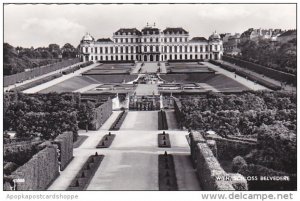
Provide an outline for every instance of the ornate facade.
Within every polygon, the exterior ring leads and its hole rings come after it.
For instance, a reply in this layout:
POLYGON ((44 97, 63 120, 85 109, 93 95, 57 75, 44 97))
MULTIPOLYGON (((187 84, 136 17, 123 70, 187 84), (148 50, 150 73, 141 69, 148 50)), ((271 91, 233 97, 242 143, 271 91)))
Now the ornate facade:
POLYGON ((211 59, 216 60, 220 59, 223 54, 223 45, 219 35, 215 32, 207 39, 203 37, 199 37, 189 38, 189 33, 182 28, 167 28, 161 31, 158 28, 147 26, 140 31, 135 28, 122 28, 113 34, 113 41, 109 38, 103 38, 96 40, 90 34, 86 34, 82 39, 80 43, 80 57, 82 61, 157 61, 180 60, 204 60, 211 59))

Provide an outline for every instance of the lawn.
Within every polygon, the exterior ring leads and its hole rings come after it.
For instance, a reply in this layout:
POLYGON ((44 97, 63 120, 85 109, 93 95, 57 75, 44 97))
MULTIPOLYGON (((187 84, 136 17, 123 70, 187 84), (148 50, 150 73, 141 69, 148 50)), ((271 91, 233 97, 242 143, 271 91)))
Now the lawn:
POLYGON ((87 76, 78 76, 71 78, 62 82, 45 89, 39 92, 41 93, 58 92, 56 93, 67 92, 71 92, 79 89, 90 85, 99 83, 99 82, 87 76))
POLYGON ((164 80, 168 82, 181 83, 206 83, 210 85, 218 90, 222 92, 233 91, 240 91, 247 90, 249 89, 245 86, 230 78, 226 76, 221 74, 205 73, 195 73, 191 74, 174 74, 160 75, 160 77, 164 80))

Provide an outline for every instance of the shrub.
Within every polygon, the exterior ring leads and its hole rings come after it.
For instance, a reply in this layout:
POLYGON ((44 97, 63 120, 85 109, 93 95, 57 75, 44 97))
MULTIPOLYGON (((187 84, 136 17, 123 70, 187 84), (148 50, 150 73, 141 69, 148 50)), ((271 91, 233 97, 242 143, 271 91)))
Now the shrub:
POLYGON ((240 156, 236 156, 232 161, 232 171, 235 173, 237 173, 239 169, 245 165, 247 165, 247 163, 244 158, 240 156))

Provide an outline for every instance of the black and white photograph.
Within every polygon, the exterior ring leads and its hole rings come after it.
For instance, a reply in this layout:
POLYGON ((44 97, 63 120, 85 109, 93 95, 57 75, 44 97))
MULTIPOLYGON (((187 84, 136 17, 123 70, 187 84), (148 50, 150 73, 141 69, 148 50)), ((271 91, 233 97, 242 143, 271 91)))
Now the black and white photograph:
POLYGON ((210 198, 209 192, 271 192, 275 200, 292 199, 287 192, 297 192, 297 3, 200 3, 97 3, 73 2, 63 3, 55 2, 46 4, 41 1, 36 3, 2 2, 3 18, 3 64, 2 73, 3 93, 2 118, 3 140, 3 191, 7 193, 14 191, 39 191, 68 192, 91 191, 98 193, 105 191, 193 191, 207 194, 207 199, 231 199, 227 197, 210 198))

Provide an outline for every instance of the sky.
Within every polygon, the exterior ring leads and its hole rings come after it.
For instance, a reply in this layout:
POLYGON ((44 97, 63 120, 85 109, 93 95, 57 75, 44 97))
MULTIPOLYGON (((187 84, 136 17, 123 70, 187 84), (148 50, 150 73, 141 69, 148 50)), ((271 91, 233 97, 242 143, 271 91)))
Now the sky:
POLYGON ((72 4, 52 4, 48 5, 42 4, 35 5, 27 4, 20 4, 16 5, 10 4, 4 6, 4 41, 14 46, 31 47, 43 47, 53 43, 59 44, 61 46, 67 43, 77 46, 85 33, 89 32, 95 39, 112 37, 113 33, 120 28, 136 28, 140 30, 146 26, 147 22, 151 24, 155 23, 157 27, 162 30, 168 27, 181 27, 188 31, 191 37, 195 37, 200 36, 208 38, 210 34, 215 31, 219 33, 241 33, 250 28, 271 28, 292 29, 296 29, 296 4, 88 4, 80 4, 76 5, 72 4))

